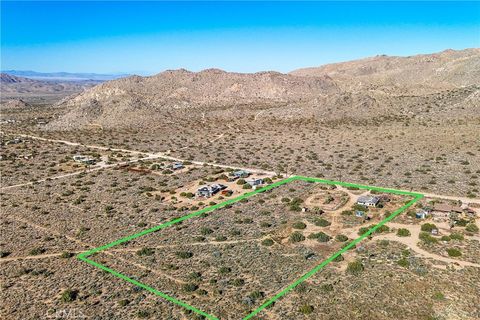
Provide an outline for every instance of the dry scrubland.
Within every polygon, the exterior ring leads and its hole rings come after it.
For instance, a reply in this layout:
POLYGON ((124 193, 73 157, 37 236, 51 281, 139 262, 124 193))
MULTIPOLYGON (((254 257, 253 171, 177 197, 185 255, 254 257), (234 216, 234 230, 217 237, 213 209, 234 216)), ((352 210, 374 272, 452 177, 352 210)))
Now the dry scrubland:
MULTIPOLYGON (((402 58, 381 56, 284 74, 273 72, 238 74, 209 69, 195 74, 185 70, 169 71, 150 77, 132 77, 105 83, 64 99, 71 88, 55 89, 2 76, 2 92, 22 99, 1 104, 1 233, 0 244, 2 319, 44 319, 64 310, 93 319, 197 319, 201 317, 76 259, 74 255, 157 225, 227 198, 222 196, 200 201, 185 196, 201 184, 220 182, 225 169, 188 163, 181 171, 151 170, 153 164, 172 163, 161 156, 276 172, 282 175, 303 175, 464 198, 464 203, 478 201, 480 193, 480 76, 478 48, 402 58), (98 163, 88 168, 71 160, 76 153, 95 157, 98 163), (79 146, 24 137, 20 134, 76 142, 79 146)), ((367 210, 370 221, 354 216, 356 198, 363 192, 341 188, 331 189, 303 182, 296 182, 107 250, 91 258, 224 319, 239 319, 314 266, 409 199, 395 195, 381 208, 367 210)), ((478 218, 463 217, 451 228, 451 219, 415 218, 416 211, 433 206, 439 200, 427 197, 383 228, 259 314, 257 319, 480 319, 478 207, 471 206, 478 218)), ((233 183, 234 197, 246 191, 233 183)))
MULTIPOLYGON (((121 280, 75 259, 73 255, 186 214, 183 207, 163 202, 151 194, 154 189, 178 189, 194 181, 207 180, 220 174, 218 168, 200 167, 184 173, 159 175, 134 172, 118 169, 107 169, 8 190, 2 192, 2 300, 2 315, 7 319, 29 319, 40 318, 50 311, 68 309, 98 319, 127 318, 198 319, 196 315, 134 287, 121 280), (36 301, 25 306, 24 300, 36 301)), ((131 241, 93 256, 95 260, 224 319, 236 319, 253 309, 344 245, 350 239, 356 238, 361 227, 371 226, 409 198, 394 195, 384 208, 368 210, 373 220, 365 221, 358 217, 352 226, 350 213, 341 213, 351 208, 350 198, 366 193, 358 190, 336 189, 318 184, 293 182, 227 207, 131 241), (329 204, 327 193, 339 207, 329 204), (308 208, 307 212, 296 211, 303 206, 308 208), (316 206, 327 210, 321 215, 316 206)), ((463 319, 476 319, 478 296, 477 268, 456 266, 425 258, 401 243, 402 238, 388 241, 381 237, 395 236, 395 228, 390 228, 357 246, 273 305, 258 315, 258 319, 321 319, 327 314, 341 318, 356 317, 397 318, 401 315, 419 319, 448 317, 453 314, 461 314, 463 319), (423 301, 418 301, 417 294, 422 296, 423 301)), ((418 221, 403 215, 395 223, 418 225, 418 221)), ((455 228, 455 232, 465 233, 463 247, 475 243, 462 228, 455 228)), ((461 249, 465 257, 475 257, 466 250, 461 249)))

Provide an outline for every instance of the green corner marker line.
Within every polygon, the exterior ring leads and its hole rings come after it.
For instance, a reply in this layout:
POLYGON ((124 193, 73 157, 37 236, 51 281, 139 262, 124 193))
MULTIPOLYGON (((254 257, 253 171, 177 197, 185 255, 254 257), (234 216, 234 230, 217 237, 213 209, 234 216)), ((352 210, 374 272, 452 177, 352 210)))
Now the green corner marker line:
POLYGON ((424 197, 423 194, 393 189, 362 185, 352 183, 300 176, 292 176, 261 188, 244 194, 235 198, 229 199, 221 203, 213 205, 192 213, 140 232, 117 240, 107 244, 77 255, 78 259, 85 262, 128 282, 133 284, 169 301, 212 320, 219 320, 218 318, 194 307, 183 301, 179 300, 140 282, 92 260, 86 257, 108 249, 118 245, 184 221, 232 204, 262 192, 264 192, 296 180, 355 188, 410 196, 414 197, 413 199, 395 211, 389 216, 371 228, 366 232, 335 253, 288 286, 271 298, 267 300, 260 306, 241 320, 246 320, 250 319, 282 297, 301 283, 311 277, 339 256, 355 246, 378 229, 424 197))

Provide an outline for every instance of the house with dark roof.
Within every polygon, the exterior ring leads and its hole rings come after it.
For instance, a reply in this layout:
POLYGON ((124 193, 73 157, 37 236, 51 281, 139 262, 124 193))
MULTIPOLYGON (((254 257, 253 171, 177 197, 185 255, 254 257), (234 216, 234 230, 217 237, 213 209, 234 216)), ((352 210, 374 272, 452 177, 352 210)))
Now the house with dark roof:
POLYGON ((372 196, 368 195, 369 196, 360 196, 357 200, 357 204, 370 207, 375 207, 379 204, 380 200, 380 198, 376 196, 372 196))

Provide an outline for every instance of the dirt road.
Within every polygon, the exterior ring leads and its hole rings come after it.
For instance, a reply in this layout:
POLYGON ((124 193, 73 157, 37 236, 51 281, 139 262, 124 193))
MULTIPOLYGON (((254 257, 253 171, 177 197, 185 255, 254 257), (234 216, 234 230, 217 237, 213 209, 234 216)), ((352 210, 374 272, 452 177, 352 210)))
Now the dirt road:
MULTIPOLYGON (((147 153, 133 150, 114 148, 102 147, 104 146, 89 145, 63 140, 45 138, 37 136, 22 134, 15 134, 18 136, 44 141, 60 143, 73 146, 78 146, 101 150, 108 150, 120 152, 124 152, 133 154, 137 154, 146 155, 149 157, 156 157, 168 160, 175 161, 183 162, 188 160, 169 156, 164 153, 147 153)), ((261 170, 263 169, 249 168, 245 168, 209 162, 195 161, 190 161, 193 163, 200 166, 207 165, 214 166, 222 168, 231 169, 237 169, 249 171, 253 173, 264 173, 268 175, 276 175, 276 172, 261 170)), ((473 203, 480 204, 480 198, 472 198, 452 196, 444 195, 440 195, 431 193, 417 192, 413 190, 403 190, 403 191, 420 193, 425 195, 426 197, 437 198, 452 200, 459 200, 466 204, 473 203)))

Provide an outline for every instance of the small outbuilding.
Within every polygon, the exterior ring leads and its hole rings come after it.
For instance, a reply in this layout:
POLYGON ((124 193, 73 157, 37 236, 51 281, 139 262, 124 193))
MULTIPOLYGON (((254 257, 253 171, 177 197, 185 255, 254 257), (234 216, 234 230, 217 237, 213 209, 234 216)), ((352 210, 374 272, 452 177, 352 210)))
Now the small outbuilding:
POLYGON ((182 162, 176 162, 172 164, 171 167, 174 170, 179 170, 183 168, 184 168, 184 166, 182 162))
POLYGON ((246 183, 252 186, 252 187, 256 187, 264 184, 264 180, 261 178, 254 178, 246 180, 246 183))

